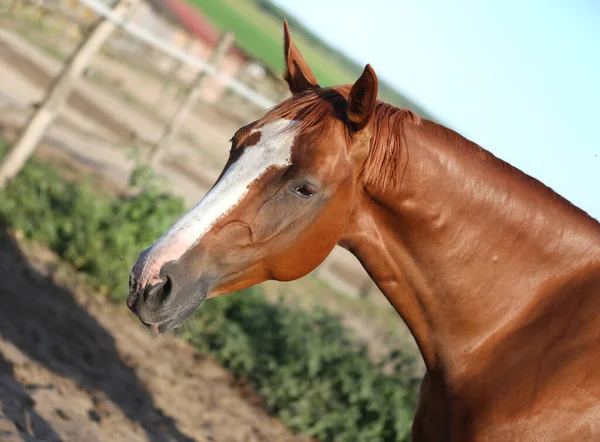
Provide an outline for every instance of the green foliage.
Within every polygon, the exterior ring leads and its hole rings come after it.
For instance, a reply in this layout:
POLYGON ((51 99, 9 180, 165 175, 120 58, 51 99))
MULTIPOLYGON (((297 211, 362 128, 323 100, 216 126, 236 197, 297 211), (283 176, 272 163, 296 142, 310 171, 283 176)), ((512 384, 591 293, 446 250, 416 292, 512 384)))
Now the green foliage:
MULTIPOLYGON (((241 292, 206 301, 196 314, 194 332, 186 331, 183 336, 203 351, 211 354, 238 377, 245 378, 264 399, 266 407, 294 431, 315 437, 322 441, 409 441, 410 426, 415 407, 417 383, 410 375, 415 361, 400 351, 393 352, 388 359, 377 365, 368 359, 365 348, 341 324, 340 319, 319 308, 309 312, 267 301, 257 286, 241 292)), ((163 192, 156 186, 154 175, 146 168, 139 166, 132 175, 132 194, 113 197, 98 193, 89 183, 79 184, 64 181, 56 170, 48 165, 32 160, 0 195, 0 213, 8 225, 23 232, 26 237, 45 243, 82 271, 90 275, 116 299, 123 299, 127 292, 128 273, 139 252, 166 230, 183 210, 182 201, 163 192)))
POLYGON ((187 337, 202 350, 213 354, 222 364, 236 375, 248 379, 265 401, 267 408, 274 413, 292 430, 313 436, 323 441, 408 441, 415 404, 417 384, 404 374, 415 361, 402 358, 402 352, 394 352, 384 363, 376 365, 367 358, 365 346, 360 345, 342 325, 340 319, 321 309, 314 309, 309 313, 277 303, 269 304, 258 288, 253 288, 205 302, 195 316, 201 332, 189 333, 187 337), (381 366, 392 364, 392 374, 384 374, 381 366))
POLYGON ((123 195, 113 198, 95 192, 89 183, 77 184, 64 181, 56 171, 47 165, 31 160, 21 172, 0 195, 0 212, 9 226, 22 232, 25 237, 48 245, 78 269, 94 277, 100 290, 109 293, 112 298, 121 299, 126 296, 129 272, 140 251, 149 245, 172 224, 176 217, 183 213, 184 207, 182 200, 162 192, 154 185, 145 168, 139 167, 132 175, 133 183, 141 190, 132 195, 123 195))

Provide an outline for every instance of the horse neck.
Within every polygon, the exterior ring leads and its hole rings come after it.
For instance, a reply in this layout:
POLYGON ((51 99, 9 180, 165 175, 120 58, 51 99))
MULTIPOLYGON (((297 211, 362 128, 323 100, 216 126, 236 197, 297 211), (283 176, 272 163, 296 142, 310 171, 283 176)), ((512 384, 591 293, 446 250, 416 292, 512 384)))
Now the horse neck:
POLYGON ((340 245, 354 253, 379 287, 406 322, 417 342, 429 370, 467 373, 470 357, 487 345, 505 337, 535 312, 538 305, 546 303, 552 294, 542 289, 547 282, 558 277, 568 278, 582 265, 593 265, 600 270, 600 228, 598 223, 531 178, 499 160, 450 130, 426 121, 406 121, 403 125, 406 148, 401 151, 407 160, 398 166, 402 174, 401 185, 388 189, 372 189, 366 182, 340 245))

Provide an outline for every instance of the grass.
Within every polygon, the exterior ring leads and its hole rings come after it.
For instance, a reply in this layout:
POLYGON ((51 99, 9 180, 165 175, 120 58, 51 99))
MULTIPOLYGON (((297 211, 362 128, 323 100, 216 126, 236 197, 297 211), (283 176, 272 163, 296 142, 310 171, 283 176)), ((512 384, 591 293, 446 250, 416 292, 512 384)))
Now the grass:
MULTIPOLYGON (((280 15, 285 15, 291 23, 297 21, 266 0, 251 0, 186 0, 191 4, 199 8, 214 25, 222 31, 228 30, 234 33, 237 45, 244 51, 261 61, 273 71, 279 74, 283 73, 283 22, 280 15), (279 13, 272 12, 275 8, 279 13)), ((293 39, 312 69, 321 86, 328 86, 336 84, 353 84, 365 67, 352 61, 345 55, 331 48, 314 35, 309 35, 306 28, 298 29, 290 25, 293 39)), ((410 108, 426 118, 432 117, 417 104, 408 99, 386 82, 380 79, 379 90, 379 98, 397 106, 410 108)))
MULTIPOLYGON (((190 0, 193 4, 199 7, 215 25, 221 29, 230 29, 235 33, 237 45, 245 51, 256 56, 276 72, 282 73, 283 69, 283 27, 282 22, 266 14, 253 1, 225 0, 190 0)), ((342 83, 350 83, 356 80, 356 76, 351 72, 334 63, 321 51, 300 34, 292 29, 292 37, 313 70, 320 83, 324 86, 342 83)))

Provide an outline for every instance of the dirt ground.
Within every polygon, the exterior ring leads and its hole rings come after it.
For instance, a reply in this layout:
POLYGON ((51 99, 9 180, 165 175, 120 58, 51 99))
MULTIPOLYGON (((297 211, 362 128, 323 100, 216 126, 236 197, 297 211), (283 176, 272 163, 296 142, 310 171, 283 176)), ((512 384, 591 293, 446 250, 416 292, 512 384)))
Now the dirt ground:
POLYGON ((40 247, 23 247, 12 237, 2 233, 0 248, 0 441, 21 441, 109 442, 158 441, 292 441, 309 440, 293 436, 281 423, 262 409, 260 399, 243 386, 237 385, 234 379, 213 361, 197 352, 192 346, 176 338, 152 338, 123 306, 111 304, 95 294, 86 293, 81 284, 73 280, 72 273, 48 251, 40 247))

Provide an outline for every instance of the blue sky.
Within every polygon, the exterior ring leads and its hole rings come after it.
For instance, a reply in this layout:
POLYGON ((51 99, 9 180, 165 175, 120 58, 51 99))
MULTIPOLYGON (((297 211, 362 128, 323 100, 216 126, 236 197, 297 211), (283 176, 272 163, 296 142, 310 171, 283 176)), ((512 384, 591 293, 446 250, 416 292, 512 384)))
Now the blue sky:
POLYGON ((443 124, 455 130, 508 162, 540 180, 596 218, 600 220, 600 0, 529 0, 482 1, 456 0, 274 0, 324 39, 362 64, 370 63, 378 74, 406 95, 426 108, 443 124))

